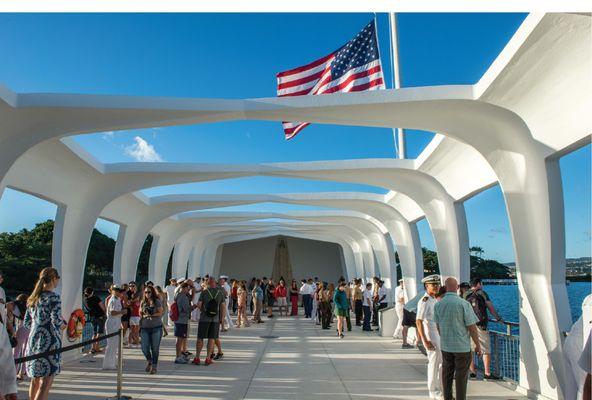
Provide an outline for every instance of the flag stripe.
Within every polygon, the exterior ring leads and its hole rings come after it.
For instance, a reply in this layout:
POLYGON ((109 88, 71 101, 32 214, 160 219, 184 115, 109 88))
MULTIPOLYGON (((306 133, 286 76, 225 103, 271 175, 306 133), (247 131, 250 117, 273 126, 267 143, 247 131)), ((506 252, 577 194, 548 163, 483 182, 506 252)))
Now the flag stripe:
POLYGON ((304 66, 298 67, 291 70, 281 72, 276 75, 278 78, 296 74, 310 69, 315 67, 326 62, 327 61, 332 57, 333 57, 334 53, 332 53, 318 60, 312 62, 304 66))
MULTIPOLYGON (((368 90, 377 90, 385 88, 383 73, 380 60, 375 26, 375 22, 371 21, 351 40, 336 51, 320 59, 303 66, 286 71, 281 72, 277 74, 277 93, 278 97, 310 95, 320 95, 341 92, 356 92, 368 90)), ((282 124, 287 141, 311 123, 305 122, 295 122, 284 121, 282 124)))

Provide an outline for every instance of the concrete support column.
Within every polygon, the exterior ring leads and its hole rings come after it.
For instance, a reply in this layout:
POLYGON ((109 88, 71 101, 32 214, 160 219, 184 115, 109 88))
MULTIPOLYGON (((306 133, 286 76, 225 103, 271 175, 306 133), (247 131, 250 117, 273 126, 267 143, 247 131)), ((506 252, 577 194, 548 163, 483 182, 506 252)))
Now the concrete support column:
POLYGON ((206 244, 204 251, 202 262, 203 266, 202 266, 204 274, 208 274, 212 276, 214 273, 215 261, 218 244, 214 242, 210 242, 206 244))
POLYGON ((153 239, 150 252, 149 259, 149 270, 148 279, 155 283, 156 280, 156 257, 157 253, 158 245, 160 241, 160 235, 153 234, 153 239))
POLYGON ((119 224, 119 228, 114 251, 113 270, 112 274, 113 282, 129 282, 135 279, 135 268, 134 271, 134 276, 130 277, 131 274, 127 273, 123 277, 121 259, 123 250, 123 246, 125 239, 126 234, 127 226, 119 224))
POLYGON ((202 262, 203 254, 204 249, 203 240, 198 240, 193 249, 193 252, 190 263, 190 269, 193 274, 203 277, 205 274, 205 270, 202 262))
POLYGON ((351 247, 354 259, 355 264, 356 278, 365 279, 366 276, 364 268, 364 263, 363 258, 359 244, 356 242, 351 243, 351 247))
MULTIPOLYGON (((174 240, 170 235, 165 233, 160 236, 154 253, 154 274, 152 279, 155 285, 163 285, 165 282, 168 263, 171 256, 171 253, 174 249, 174 240)), ((151 264, 152 262, 153 254, 151 250, 151 264)))
POLYGON ((354 278, 358 277, 357 265, 354 254, 352 246, 346 242, 341 242, 340 246, 341 246, 343 253, 346 268, 348 277, 348 281, 354 278))
POLYGON ((374 257, 370 243, 367 239, 362 239, 359 243, 363 260, 364 270, 366 281, 372 281, 372 279, 376 274, 375 266, 374 257))
POLYGON ((565 250, 563 198, 562 185, 558 160, 545 160, 541 157, 514 155, 503 160, 505 167, 497 171, 508 211, 516 255, 517 273, 520 296, 520 334, 521 352, 520 387, 532 394, 539 394, 546 398, 561 399, 565 390, 566 374, 562 348, 563 340, 562 331, 567 331, 571 324, 571 316, 565 283, 565 250))
POLYGON ((59 205, 54 226, 52 250, 52 263, 59 271, 61 278, 58 290, 61 296, 63 317, 67 318, 73 310, 81 306, 82 288, 87 252, 93 228, 96 222, 98 212, 92 208, 72 205, 59 205))
MULTIPOLYGON (((117 241, 118 246, 121 245, 121 251, 115 253, 114 264, 114 271, 120 271, 119 280, 114 273, 114 282, 128 282, 135 279, 140 254, 147 237, 147 229, 142 224, 136 225, 127 225, 123 232, 120 227, 120 230, 117 241)), ((152 241, 152 248, 155 248, 155 241, 152 241)), ((149 273, 151 280, 153 276, 149 273)))
POLYGON ((450 276, 456 277, 460 281, 468 281, 470 272, 470 262, 468 236, 465 211, 462 203, 454 203, 448 195, 447 197, 438 199, 423 207, 434 238, 434 241, 437 252, 440 273, 444 279, 450 276))
POLYGON ((423 278, 423 257, 419 235, 416 223, 411 223, 402 218, 386 223, 395 240, 396 247, 401 267, 405 287, 405 291, 408 298, 407 300, 412 298, 422 291, 421 279, 423 278))
POLYGON ((388 248, 384 235, 380 233, 369 233, 368 236, 377 261, 375 269, 379 272, 378 274, 384 282, 384 286, 389 294, 390 297, 392 288, 391 265, 388 248))
MULTIPOLYGON (((193 247, 192 239, 188 238, 181 238, 174 244, 175 250, 173 254, 172 267, 172 275, 175 277, 186 277, 188 269, 188 261, 190 253, 193 247)), ((188 276, 193 278, 196 276, 188 276)))

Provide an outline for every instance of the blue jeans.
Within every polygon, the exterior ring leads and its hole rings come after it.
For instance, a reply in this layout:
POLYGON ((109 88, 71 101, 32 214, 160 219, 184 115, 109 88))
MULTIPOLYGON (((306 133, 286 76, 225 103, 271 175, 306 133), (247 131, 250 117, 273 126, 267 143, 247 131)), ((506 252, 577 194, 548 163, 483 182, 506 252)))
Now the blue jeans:
POLYGON ((162 326, 151 328, 141 328, 141 343, 142 351, 147 361, 154 366, 156 366, 158 362, 160 344, 162 336, 162 326))
POLYGON ((364 319, 363 322, 363 330, 367 330, 367 331, 371 330, 370 322, 371 318, 371 310, 370 306, 364 305, 363 308, 364 319))
POLYGON ((305 315, 306 319, 311 317, 312 309, 312 298, 310 294, 305 294, 302 296, 305 315))

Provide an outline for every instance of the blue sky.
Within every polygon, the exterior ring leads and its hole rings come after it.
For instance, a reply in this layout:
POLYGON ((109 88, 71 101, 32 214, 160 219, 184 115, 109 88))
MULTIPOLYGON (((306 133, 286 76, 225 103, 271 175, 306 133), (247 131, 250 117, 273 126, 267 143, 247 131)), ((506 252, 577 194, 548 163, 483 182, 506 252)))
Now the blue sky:
MULTIPOLYGON (((18 92, 56 92, 167 96, 234 98, 271 97, 275 95, 275 73, 304 64, 329 53, 344 44, 374 16, 363 14, 69 14, 0 14, 0 54, 9 55, 0 65, 0 82, 18 92)), ((145 160, 152 161, 229 163, 391 157, 394 153, 392 133, 386 129, 321 125, 312 125, 291 141, 285 142, 278 122, 241 121, 236 122, 86 135, 75 139, 102 162, 145 160)), ((400 55, 403 86, 414 86, 476 83, 525 18, 525 14, 399 14, 400 55)), ((567 251, 569 257, 590 255, 590 145, 562 159, 566 205, 567 251)), ((503 199, 498 188, 493 188, 466 202, 471 244, 484 247, 485 256, 511 262, 514 257, 503 199)), ((148 195, 164 194, 178 191, 202 193, 248 193, 355 190, 385 192, 381 188, 290 179, 251 178, 148 189, 148 195)), ((54 206, 8 190, 0 202, 0 231, 14 231, 55 215, 54 206)), ((387 15, 378 14, 378 27, 383 65, 390 88, 387 15)), ((415 158, 433 136, 430 132, 408 131, 408 157, 415 158)), ((427 222, 419 223, 422 244, 434 248, 427 222)), ((116 225, 101 221, 98 227, 113 236, 117 233, 116 225)), ((295 206, 263 205, 264 210, 281 211, 295 206)))

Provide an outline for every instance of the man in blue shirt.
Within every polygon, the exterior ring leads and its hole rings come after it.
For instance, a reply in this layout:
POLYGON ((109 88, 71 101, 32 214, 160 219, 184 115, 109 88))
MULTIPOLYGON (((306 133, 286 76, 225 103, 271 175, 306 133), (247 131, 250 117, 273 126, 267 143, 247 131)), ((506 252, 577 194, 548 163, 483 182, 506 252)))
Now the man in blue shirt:
POLYGON ((481 351, 476 324, 479 320, 468 302, 457 295, 458 281, 453 277, 448 277, 445 282, 446 294, 434 307, 434 321, 437 325, 440 336, 440 345, 442 352, 442 387, 445 400, 452 400, 452 381, 456 378, 456 400, 466 400, 466 394, 469 368, 471 360, 471 337, 475 345, 475 351, 480 357, 481 351))

